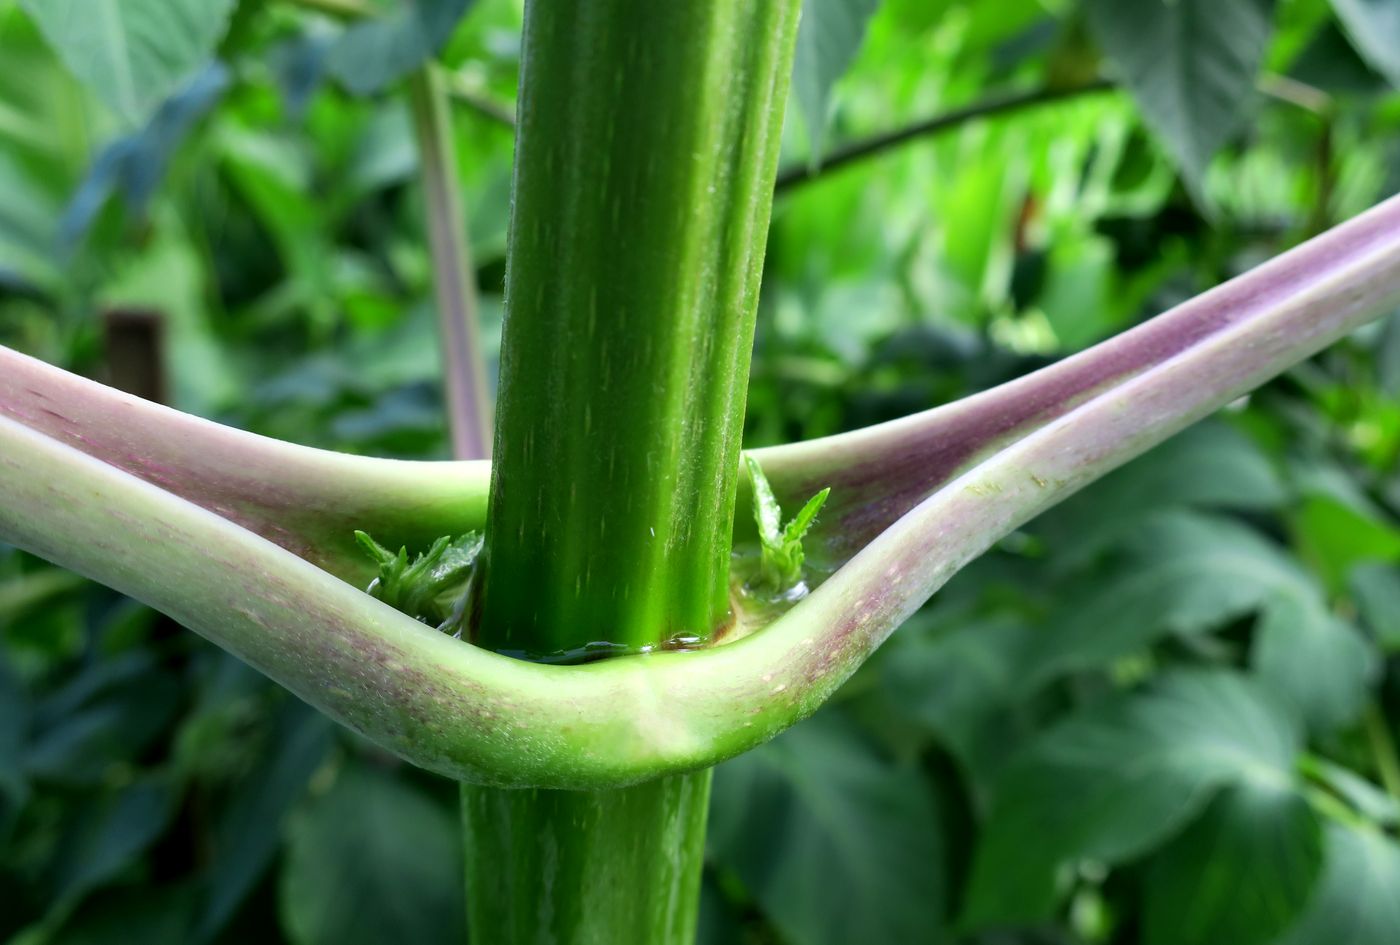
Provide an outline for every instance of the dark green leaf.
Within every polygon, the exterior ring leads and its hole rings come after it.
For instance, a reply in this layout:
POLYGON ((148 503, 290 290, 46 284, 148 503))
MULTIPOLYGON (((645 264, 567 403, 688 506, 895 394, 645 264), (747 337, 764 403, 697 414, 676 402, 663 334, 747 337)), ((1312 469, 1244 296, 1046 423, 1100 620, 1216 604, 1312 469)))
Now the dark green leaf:
POLYGON ((173 945, 187 942, 191 899, 187 888, 174 889, 152 885, 146 888, 117 890, 96 896, 70 921, 64 924, 54 942, 64 945, 173 945))
POLYGON ((1382 390, 1393 396, 1400 396, 1400 311, 1397 311, 1384 323, 1377 352, 1378 363, 1377 367, 1378 379, 1382 390))
POLYGON ((853 61, 864 37, 868 21, 878 7, 880 0, 804 0, 797 39, 792 90, 808 131, 814 163, 819 163, 828 119, 831 90, 853 61))
POLYGON ((948 624, 945 617, 936 627, 906 626, 886 645, 887 651, 881 660, 882 690, 897 707, 901 715, 932 731, 958 758, 983 788, 987 777, 1016 745, 1006 729, 1014 723, 1010 711, 1028 695, 1020 671, 1023 653, 1037 629, 1013 615, 948 624))
POLYGON ((98 781, 114 763, 130 762, 166 728, 180 710, 181 691, 177 681, 158 669, 155 659, 143 652, 128 657, 93 664, 35 706, 34 730, 24 758, 24 767, 33 777, 73 783, 98 781))
POLYGON ((1261 778, 1283 780, 1289 778, 1300 738, 1295 724, 1252 681, 1224 671, 1189 671, 1162 676, 1147 689, 1105 700, 1050 730, 1006 769, 976 854, 964 918, 972 926, 1046 918, 1056 901, 1055 872, 1062 864, 1088 859, 1116 865, 1138 856, 1172 836, 1196 815, 1222 786, 1261 778))
POLYGON ((1305 574, 1283 555, 1280 549, 1251 529, 1228 519, 1184 512, 1168 512, 1139 520, 1123 560, 1106 573, 1097 573, 1082 586, 1065 592, 1041 633, 1032 642, 1023 667, 1026 679, 1046 679, 1069 670, 1099 666, 1135 652, 1167 634, 1191 634, 1211 629, 1257 609, 1282 594, 1293 598, 1316 593, 1305 574))
POLYGON ((1400 651, 1400 566, 1377 563, 1365 563, 1354 567, 1348 579, 1359 614, 1381 647, 1390 652, 1400 651))
POLYGON ((60 240, 69 248, 84 237, 100 210, 114 193, 121 193, 126 213, 139 217, 163 179, 170 160, 195 123, 218 103, 232 80, 228 70, 222 63, 212 63, 163 103, 152 118, 140 131, 121 138, 109 145, 100 153, 66 209, 60 227, 60 240))
POLYGON ((1320 882, 1300 920, 1275 945, 1391 945, 1400 940, 1400 846, 1383 834, 1332 823, 1328 828, 1325 843, 1325 864, 1320 882))
POLYGON ((1198 191, 1209 160, 1241 125, 1255 99, 1254 86, 1272 30, 1273 0, 1087 0, 1088 21, 1139 105, 1146 120, 1187 178, 1198 191))
POLYGON ((1354 45, 1371 66, 1384 75, 1394 84, 1400 85, 1400 5, 1391 0, 1332 0, 1332 5, 1354 45))
POLYGON ((444 46, 459 21, 476 0, 409 0, 393 13, 367 20, 350 27, 328 52, 326 62, 329 71, 354 94, 365 95, 380 91, 420 66, 444 46))
POLYGON ((308 780, 323 761, 331 743, 331 727, 327 719, 299 701, 286 700, 272 732, 269 756, 263 759, 246 782, 239 784, 234 800, 220 818, 214 834, 211 869, 193 940, 207 941, 222 928, 268 866, 281 843, 284 814, 304 794, 308 780))
POLYGON ((29 696, 22 682, 9 666, 4 652, 0 649, 0 849, 4 849, 14 820, 27 795, 27 785, 22 773, 21 762, 28 736, 30 716, 29 696))
POLYGON ((145 119, 152 109, 211 56, 228 23, 234 0, 22 0, 23 6, 33 16, 68 68, 96 95, 133 124, 145 119))
POLYGON ((342 772, 329 792, 311 802, 292 828, 279 888, 280 909, 288 936, 298 945, 379 945, 388 942, 459 942, 464 937, 463 883, 458 820, 447 810, 403 780, 386 771, 351 764, 342 772))
POLYGON ((768 918, 793 945, 842 945, 853 942, 935 943, 945 941, 942 925, 944 894, 943 852, 931 788, 917 768, 887 763, 870 748, 866 738, 830 711, 797 727, 773 743, 723 765, 716 772, 709 839, 714 863, 737 874, 768 918))
POLYGON ((1322 868, 1322 827, 1307 802, 1289 787, 1266 783, 1251 783, 1223 791, 1210 804, 1200 818, 1152 858, 1145 880, 1145 942, 1150 945, 1264 945, 1290 926, 1300 914, 1322 868))
POLYGON ((1372 647, 1350 624, 1329 613, 1318 599, 1282 596, 1266 606, 1257 629, 1252 661, 1256 673, 1263 683, 1296 708, 1312 730, 1325 734, 1355 719, 1368 699, 1378 666, 1372 647))
POLYGON ((52 902, 70 902, 111 879, 128 866, 159 837, 175 812, 177 793, 169 783, 159 779, 141 781, 103 798, 81 811, 68 830, 61 844, 52 885, 52 902))
POLYGON ((1314 495, 1308 497, 1294 517, 1293 525, 1300 554, 1323 578, 1329 588, 1338 591, 1342 590, 1347 573, 1358 563, 1370 561, 1400 561, 1400 530, 1384 519, 1380 511, 1367 509, 1332 496, 1314 495))

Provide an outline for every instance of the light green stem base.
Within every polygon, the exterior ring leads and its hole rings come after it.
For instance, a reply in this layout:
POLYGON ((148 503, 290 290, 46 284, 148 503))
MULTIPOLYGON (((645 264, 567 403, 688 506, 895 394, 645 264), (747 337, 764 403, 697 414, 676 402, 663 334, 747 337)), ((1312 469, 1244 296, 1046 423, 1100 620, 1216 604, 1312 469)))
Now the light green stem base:
POLYGON ((710 769, 610 791, 512 790, 463 785, 462 804, 470 941, 498 945, 690 945, 695 937, 711 773, 710 769))

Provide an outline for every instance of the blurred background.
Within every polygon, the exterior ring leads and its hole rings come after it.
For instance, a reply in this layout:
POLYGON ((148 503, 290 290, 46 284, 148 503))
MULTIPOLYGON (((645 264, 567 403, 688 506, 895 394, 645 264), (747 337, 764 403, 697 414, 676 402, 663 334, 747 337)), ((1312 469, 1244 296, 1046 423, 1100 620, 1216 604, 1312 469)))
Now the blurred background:
MULTIPOLYGON (((974 563, 890 641, 817 718, 717 771, 701 936, 703 943, 981 943, 985 945, 1391 945, 1400 940, 1400 674, 1400 317, 1381 321, 1077 496, 974 563)), ((1013 377, 1131 326, 1400 191, 1400 0, 807 0, 761 300, 746 445, 816 437, 922 410, 1013 377)), ((430 55, 450 70, 453 129, 488 354, 498 351, 521 11, 518 0, 386 2, 356 24, 351 0, 0 0, 0 344, 220 422, 309 445, 382 456, 437 459, 448 455, 419 156, 401 79, 430 55)), ((460 942, 464 935, 454 786, 386 757, 156 612, 0 545, 0 941, 17 943, 460 942)))

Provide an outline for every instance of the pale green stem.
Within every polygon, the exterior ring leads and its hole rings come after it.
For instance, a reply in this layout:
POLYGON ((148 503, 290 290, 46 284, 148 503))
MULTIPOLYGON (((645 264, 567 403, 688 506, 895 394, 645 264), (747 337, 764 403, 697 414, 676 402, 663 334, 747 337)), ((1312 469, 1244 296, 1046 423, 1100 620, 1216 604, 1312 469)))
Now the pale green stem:
POLYGON ((492 407, 478 317, 479 304, 457 168, 456 150, 442 72, 430 62, 409 80, 409 94, 420 156, 432 269, 439 321, 447 405, 454 457, 461 460, 490 458, 492 407))

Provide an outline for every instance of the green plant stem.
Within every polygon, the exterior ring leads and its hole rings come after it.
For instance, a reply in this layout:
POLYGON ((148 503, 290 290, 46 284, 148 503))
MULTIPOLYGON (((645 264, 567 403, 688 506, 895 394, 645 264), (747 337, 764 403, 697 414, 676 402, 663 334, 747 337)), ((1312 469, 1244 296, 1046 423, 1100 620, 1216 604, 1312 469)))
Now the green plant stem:
POLYGON ((459 459, 490 458, 491 405, 477 314, 479 307, 462 197, 457 177, 457 161, 443 79, 437 66, 428 63, 409 80, 408 91, 420 155, 436 301, 439 317, 448 411, 454 455, 459 459))
POLYGON ((508 790, 463 786, 462 811, 467 854, 468 917, 472 940, 502 945, 517 943, 595 943, 611 945, 674 945, 693 941, 698 908, 699 872, 703 859, 710 776, 708 772, 675 775, 626 789, 603 791, 508 790))
POLYGON ((661 4, 626 0, 541 0, 527 7, 496 446, 484 563, 484 591, 476 642, 494 650, 545 655, 602 641, 635 649, 683 636, 706 638, 728 620, 728 566, 742 424, 758 288, 778 150, 794 0, 698 0, 661 4))
MULTIPOLYGON (((797 0, 675 0, 537 0, 527 2, 497 436, 476 643, 525 656, 576 651, 598 640, 635 650, 656 647, 673 638, 706 638, 729 619, 728 567, 750 351, 798 8, 797 0)), ((517 791, 463 785, 462 803, 471 936, 481 942, 683 945, 694 940, 711 775, 704 769, 609 792, 517 791)))
POLYGON ((1366 709, 1364 721, 1367 736, 1382 784, 1393 797, 1400 799, 1400 755, 1381 709, 1378 705, 1373 703, 1366 709))

